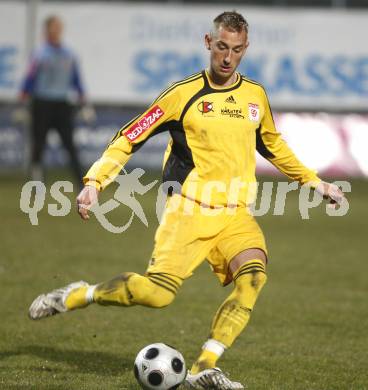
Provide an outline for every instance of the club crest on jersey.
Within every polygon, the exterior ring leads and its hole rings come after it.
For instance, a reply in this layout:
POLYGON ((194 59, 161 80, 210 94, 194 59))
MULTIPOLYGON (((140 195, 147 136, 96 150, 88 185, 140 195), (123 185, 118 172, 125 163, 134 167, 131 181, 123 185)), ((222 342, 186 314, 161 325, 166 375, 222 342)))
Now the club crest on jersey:
POLYGON ((157 104, 149 111, 138 121, 133 124, 123 135, 131 141, 133 141, 140 137, 140 136, 164 115, 163 111, 157 104))
POLYGON ((203 101, 197 105, 198 110, 203 114, 209 113, 210 112, 214 112, 213 107, 213 102, 209 102, 203 101))
POLYGON ((249 120, 252 121, 258 122, 259 120, 260 112, 259 105, 257 104, 252 103, 248 103, 249 120))

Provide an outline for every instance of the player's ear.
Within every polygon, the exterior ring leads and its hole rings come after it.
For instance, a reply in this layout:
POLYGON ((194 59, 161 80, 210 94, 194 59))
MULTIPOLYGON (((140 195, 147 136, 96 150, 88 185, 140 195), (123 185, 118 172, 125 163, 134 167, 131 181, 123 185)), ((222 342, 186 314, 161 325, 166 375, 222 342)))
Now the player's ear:
POLYGON ((206 35, 205 33, 205 46, 207 49, 208 50, 212 49, 210 48, 211 40, 212 40, 211 35, 207 33, 206 35))

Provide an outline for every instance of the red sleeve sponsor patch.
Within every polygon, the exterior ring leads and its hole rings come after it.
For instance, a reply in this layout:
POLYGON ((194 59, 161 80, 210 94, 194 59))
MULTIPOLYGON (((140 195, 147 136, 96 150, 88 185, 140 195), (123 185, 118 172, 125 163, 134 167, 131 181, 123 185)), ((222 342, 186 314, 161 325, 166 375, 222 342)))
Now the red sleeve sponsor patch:
POLYGON ((157 105, 156 105, 142 117, 132 125, 124 132, 124 136, 128 138, 129 141, 134 141, 140 137, 143 133, 154 125, 154 123, 158 121, 164 114, 163 110, 157 105))

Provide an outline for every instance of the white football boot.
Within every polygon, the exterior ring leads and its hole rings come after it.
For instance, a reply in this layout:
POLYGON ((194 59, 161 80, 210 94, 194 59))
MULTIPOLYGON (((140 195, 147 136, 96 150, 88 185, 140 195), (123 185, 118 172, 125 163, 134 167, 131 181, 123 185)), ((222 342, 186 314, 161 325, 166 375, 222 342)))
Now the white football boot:
POLYGON ((83 281, 79 281, 70 284, 66 286, 52 291, 46 294, 42 294, 35 299, 31 305, 29 309, 29 317, 34 320, 36 320, 44 318, 68 311, 65 305, 66 299, 71 291, 77 288, 84 286, 89 286, 89 284, 83 281))
POLYGON ((227 378, 223 372, 218 368, 213 368, 211 369, 207 369, 198 373, 199 374, 192 375, 189 371, 185 380, 185 386, 190 389, 198 389, 219 390, 223 390, 244 389, 244 387, 241 383, 233 382, 227 378))

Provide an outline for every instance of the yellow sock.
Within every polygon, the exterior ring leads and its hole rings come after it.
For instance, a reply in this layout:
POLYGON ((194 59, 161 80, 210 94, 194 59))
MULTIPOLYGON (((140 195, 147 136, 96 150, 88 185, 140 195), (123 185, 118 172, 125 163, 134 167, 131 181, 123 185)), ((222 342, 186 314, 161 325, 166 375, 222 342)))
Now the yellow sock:
POLYGON ((257 298, 261 290, 267 279, 265 272, 265 266, 262 260, 255 259, 248 262, 241 266, 238 271, 234 274, 234 279, 235 287, 233 291, 220 307, 216 314, 212 324, 211 337, 225 345, 226 347, 230 347, 234 341, 246 326, 248 322, 257 298))
POLYGON ((118 305, 125 306, 140 305, 157 308, 166 306, 172 302, 182 282, 181 278, 166 274, 151 274, 144 276, 134 273, 126 272, 111 280, 97 285, 94 291, 93 298, 95 302, 104 305, 118 305))
POLYGON ((216 367, 217 360, 218 360, 220 356, 219 356, 215 353, 204 349, 201 353, 197 360, 193 365, 191 369, 191 374, 196 374, 206 369, 212 368, 216 367))
POLYGON ((216 366, 217 361, 222 354, 225 348, 230 347, 248 323, 249 319, 257 298, 267 278, 265 272, 265 266, 262 260, 255 259, 247 262, 234 274, 234 281, 235 287, 233 291, 218 310, 213 321, 210 336, 210 340, 204 345, 203 350, 199 357, 192 367, 191 372, 193 374, 197 373, 207 368, 212 368, 216 366), (222 350, 219 346, 223 346, 222 350))
POLYGON ((82 308, 88 306, 89 302, 87 300, 87 292, 89 287, 87 286, 82 286, 71 291, 67 297, 65 301, 65 306, 66 306, 68 310, 73 310, 78 308, 82 308))
POLYGON ((68 310, 72 310, 85 307, 94 302, 103 305, 110 305, 127 306, 140 305, 157 308, 166 306, 172 302, 178 290, 182 283, 181 279, 172 275, 164 274, 151 274, 144 276, 134 273, 126 272, 109 281, 93 286, 83 286, 71 291, 66 299, 65 304, 68 310))
POLYGON ((219 342, 213 339, 209 339, 202 347, 202 351, 196 362, 193 365, 191 369, 191 374, 196 374, 201 371, 212 368, 216 367, 216 363, 221 356, 225 350, 226 346, 219 342))

